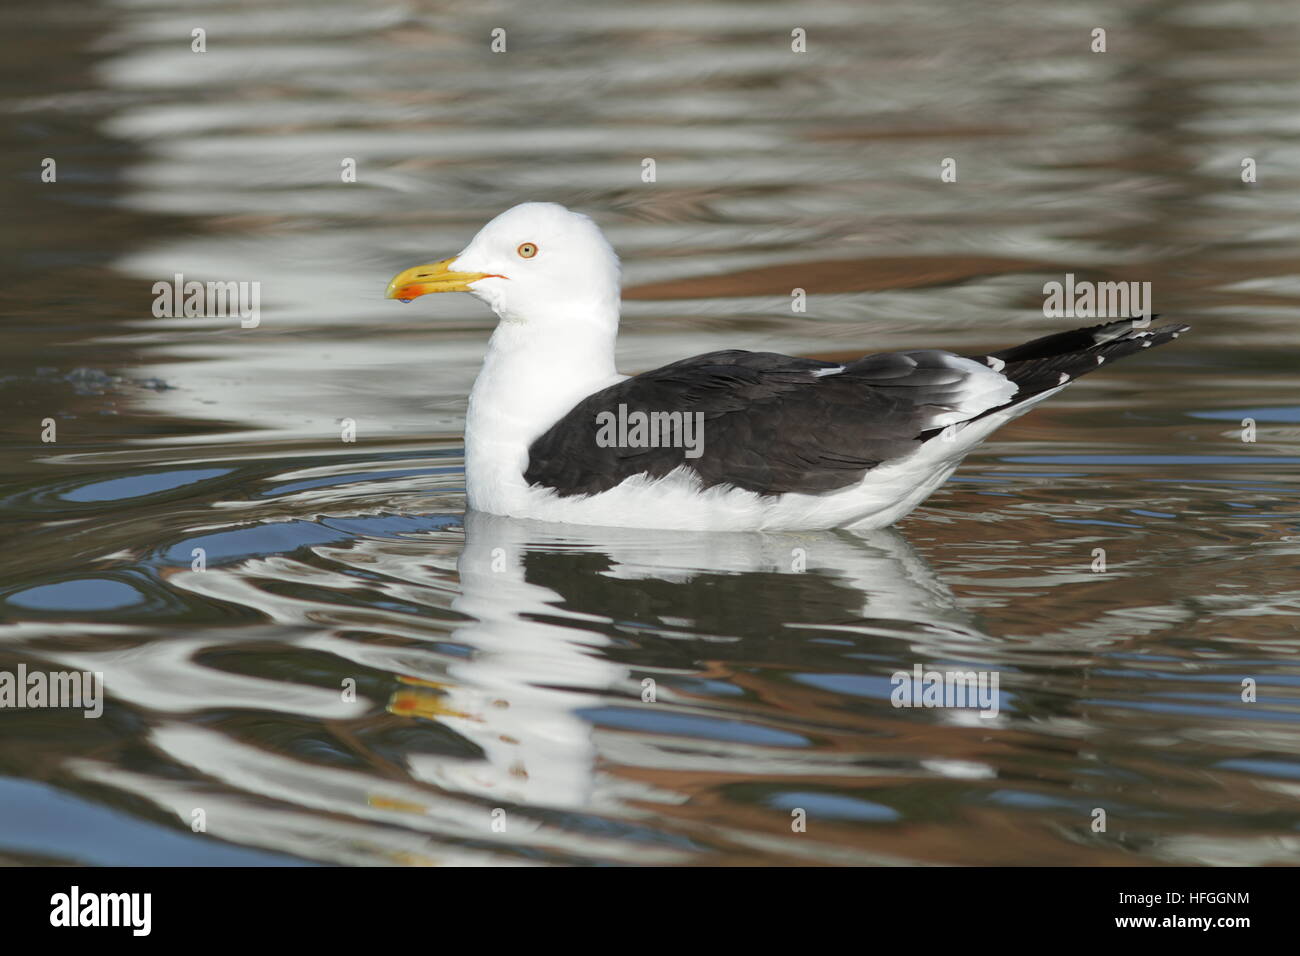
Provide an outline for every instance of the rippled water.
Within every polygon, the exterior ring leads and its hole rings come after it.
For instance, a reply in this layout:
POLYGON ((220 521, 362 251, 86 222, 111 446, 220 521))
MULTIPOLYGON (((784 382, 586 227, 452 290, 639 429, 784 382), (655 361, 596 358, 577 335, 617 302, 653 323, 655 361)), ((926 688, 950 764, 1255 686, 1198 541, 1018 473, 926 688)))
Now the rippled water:
POLYGON ((1300 410, 1296 394, 1300 312, 1299 9, 1278 3, 644 3, 633 6, 323 2, 298 6, 122 0, 0 12, 4 258, 0 258, 3 497, 0 501, 0 668, 103 671, 108 703, 97 721, 68 710, 0 710, 0 860, 108 863, 639 863, 1238 864, 1300 861, 1300 519, 1300 410), (888 532, 706 535, 549 526, 464 513, 461 424, 492 319, 469 297, 431 297, 404 308, 381 297, 396 270, 455 252, 486 218, 522 199, 555 200, 595 215, 624 257, 628 300, 619 360, 629 372, 724 345, 831 356, 902 347, 992 348, 1068 325, 1042 317, 1042 283, 1064 276, 1152 282, 1157 310, 1195 327, 1177 343, 1098 373, 997 434, 922 509, 888 532), (891 674, 917 666, 998 672, 999 714, 891 707, 891 674), (152 283, 173 277, 261 282, 262 322, 152 316, 152 283), (809 290, 808 313, 790 312, 793 287, 809 290), (1108 29, 1108 53, 1089 52, 1095 26, 1108 29), (39 182, 45 156, 57 160, 58 183, 39 182), (207 53, 190 52, 193 28, 207 29, 207 53), (939 181, 943 158, 957 160, 958 182, 939 181), (790 51, 793 28, 807 30, 808 52, 790 51), (495 27, 506 29, 507 53, 488 50, 495 27), (343 159, 356 159, 358 182, 340 182, 343 159), (1258 183, 1240 181, 1245 157, 1257 161, 1258 183))

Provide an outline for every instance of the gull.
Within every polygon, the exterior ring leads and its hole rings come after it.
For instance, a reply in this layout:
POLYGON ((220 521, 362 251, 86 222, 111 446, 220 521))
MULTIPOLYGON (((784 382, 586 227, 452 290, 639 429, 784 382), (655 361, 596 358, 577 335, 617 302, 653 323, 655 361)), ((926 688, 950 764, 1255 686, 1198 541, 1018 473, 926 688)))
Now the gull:
POLYGON ((402 271, 388 285, 386 297, 406 301, 434 292, 468 291, 487 304, 499 319, 469 398, 465 432, 466 493, 469 509, 503 516, 589 525, 727 531, 870 529, 893 525, 927 498, 992 431, 1105 364, 1178 337, 1185 324, 1143 330, 1131 318, 1050 335, 984 355, 968 356, 932 349, 872 354, 844 363, 737 349, 709 352, 629 377, 618 372, 614 357, 620 310, 620 264, 612 247, 592 219, 553 203, 528 202, 512 207, 487 223, 457 256, 402 271))

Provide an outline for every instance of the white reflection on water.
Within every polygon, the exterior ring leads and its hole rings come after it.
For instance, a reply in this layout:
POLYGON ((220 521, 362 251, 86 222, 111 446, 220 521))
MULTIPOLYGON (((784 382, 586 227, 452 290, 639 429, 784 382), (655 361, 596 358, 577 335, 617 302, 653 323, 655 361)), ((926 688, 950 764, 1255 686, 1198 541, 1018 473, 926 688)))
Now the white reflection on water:
MULTIPOLYGON (((80 777, 133 791, 186 820, 193 806, 206 807, 209 833, 219 838, 319 859, 355 862, 477 861, 478 853, 408 845, 399 857, 392 839, 367 824, 395 824, 454 843, 479 842, 511 854, 527 849, 626 862, 686 862, 685 851, 599 836, 615 820, 655 822, 649 807, 681 804, 689 798, 666 783, 674 774, 711 771, 721 760, 769 778, 831 776, 848 780, 881 774, 857 755, 809 750, 779 724, 673 690, 674 666, 640 665, 661 678, 655 702, 642 701, 640 679, 610 652, 609 627, 638 629, 637 623, 610 618, 578 589, 564 594, 537 582, 536 559, 591 555, 611 582, 663 582, 675 594, 702 577, 782 576, 792 583, 825 581, 848 604, 806 608, 809 618, 791 624, 808 632, 879 634, 905 638, 919 659, 935 659, 986 641, 923 559, 896 532, 725 535, 558 526, 469 513, 457 567, 459 593, 446 592, 446 571, 416 539, 359 538, 341 547, 319 547, 337 570, 269 557, 230 568, 176 573, 171 582, 196 594, 257 607, 274 625, 229 633, 230 647, 271 640, 339 655, 394 675, 390 699, 345 705, 329 690, 284 685, 212 669, 199 659, 223 643, 220 632, 154 641, 108 659, 94 652, 54 652, 48 656, 64 667, 108 668, 112 694, 152 714, 149 743, 178 764, 222 783, 225 795, 201 793, 172 780, 108 770, 93 760, 73 760, 68 768, 80 777), (396 716, 439 723, 473 748, 472 757, 411 752, 404 757, 405 782, 299 760, 176 717, 237 706, 309 716, 328 721, 356 721, 379 702, 396 716), (467 649, 465 655, 362 643, 342 636, 364 631, 429 640, 429 622, 386 608, 390 600, 414 607, 444 605, 468 620, 447 630, 444 640, 467 649), (365 580, 386 594, 368 606, 304 601, 260 586, 275 581, 342 596, 365 580), (696 718, 747 727, 730 740, 675 734, 672 719, 696 718), (645 710, 641 729, 600 727, 587 711, 611 705, 645 710), (310 826, 258 806, 261 799, 293 802, 301 814, 329 814, 310 826), (600 814, 562 824, 547 809, 600 814), (491 810, 509 807, 505 832, 491 829, 491 810)), ((750 605, 724 596, 711 611, 719 627, 743 627, 738 618, 784 590, 765 577, 750 605)), ((879 861, 876 855, 800 838, 792 854, 855 862, 879 861)), ((699 836, 762 845, 754 833, 714 826, 699 836)), ((679 621, 684 637, 701 623, 688 616, 679 621)), ((727 644, 738 640, 724 632, 702 639, 727 644)), ((963 726, 962 714, 942 714, 938 720, 963 726)), ((926 769, 947 775, 945 761, 930 761, 926 769)))

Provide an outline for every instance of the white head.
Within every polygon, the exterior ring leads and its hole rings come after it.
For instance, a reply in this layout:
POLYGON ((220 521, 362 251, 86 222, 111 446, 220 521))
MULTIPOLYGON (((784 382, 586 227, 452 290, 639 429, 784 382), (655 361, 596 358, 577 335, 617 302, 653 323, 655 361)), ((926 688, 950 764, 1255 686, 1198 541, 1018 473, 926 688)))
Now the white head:
POLYGON ((406 301, 431 292, 468 291, 487 303, 503 322, 547 325, 589 321, 617 324, 620 291, 618 257, 594 222, 587 216, 575 213, 558 204, 530 202, 514 206, 487 223, 459 255, 432 264, 414 267, 397 275, 388 286, 387 297, 406 301))

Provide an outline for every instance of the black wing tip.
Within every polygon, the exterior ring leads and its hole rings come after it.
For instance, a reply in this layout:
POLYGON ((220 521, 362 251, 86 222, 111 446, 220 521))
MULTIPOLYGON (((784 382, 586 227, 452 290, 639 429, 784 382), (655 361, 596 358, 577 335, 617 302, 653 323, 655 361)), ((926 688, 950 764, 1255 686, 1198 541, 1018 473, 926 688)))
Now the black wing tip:
POLYGON ((1128 333, 1098 344, 1090 351, 1099 351, 1111 346, 1127 343, 1140 343, 1150 340, 1158 340, 1158 344, 1163 344, 1175 338, 1192 328, 1191 324, 1182 323, 1153 327, 1148 323, 1142 326, 1133 326, 1128 333))
POLYGON ((1054 333, 989 353, 991 357, 1007 363, 1054 358, 1062 355, 1087 351, 1114 341, 1119 341, 1139 332, 1148 330, 1154 320, 1160 317, 1159 312, 1148 316, 1130 317, 1054 333))
POLYGON ((1152 327, 1151 318, 1127 319, 1060 333, 991 355, 1001 361, 997 369, 1021 388, 1008 405, 1017 405, 1059 385, 1067 384, 1108 364, 1149 348, 1169 343, 1191 328, 1190 324, 1181 323, 1152 327))

